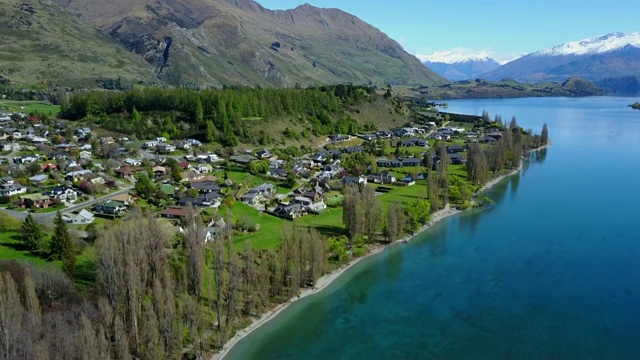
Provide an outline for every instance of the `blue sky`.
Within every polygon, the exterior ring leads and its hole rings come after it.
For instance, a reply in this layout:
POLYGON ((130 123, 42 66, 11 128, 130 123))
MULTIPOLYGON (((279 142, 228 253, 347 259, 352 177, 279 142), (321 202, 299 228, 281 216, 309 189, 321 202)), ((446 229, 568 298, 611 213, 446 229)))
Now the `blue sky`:
POLYGON ((485 51, 502 60, 567 42, 614 32, 640 32, 640 22, 637 14, 638 0, 617 0, 614 5, 604 0, 486 0, 482 1, 456 0, 437 1, 429 0, 269 0, 256 0, 268 9, 286 9, 293 8, 306 2, 318 7, 338 8, 354 15, 378 28, 402 45, 411 54, 428 54, 438 51, 455 49, 459 52, 475 53, 485 51))

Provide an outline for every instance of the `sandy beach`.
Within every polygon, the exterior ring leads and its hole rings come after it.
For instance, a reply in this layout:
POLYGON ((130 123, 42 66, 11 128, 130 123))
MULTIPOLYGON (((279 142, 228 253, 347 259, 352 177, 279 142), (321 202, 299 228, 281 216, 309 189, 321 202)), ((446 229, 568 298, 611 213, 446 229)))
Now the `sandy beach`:
MULTIPOLYGON (((227 342, 219 353, 213 355, 212 360, 222 359, 235 344, 249 334, 275 317, 292 303, 321 291, 329 285, 351 267, 360 261, 379 253, 387 247, 410 241, 410 239, 418 235, 442 220, 448 217, 462 212, 463 211, 451 209, 448 203, 444 209, 438 211, 432 214, 431 220, 424 225, 413 235, 406 236, 389 245, 373 247, 367 255, 353 260, 346 265, 334 271, 319 278, 314 288, 307 288, 302 290, 299 295, 267 312, 258 319, 254 319, 251 324, 239 332, 227 342)), ((491 180, 475 194, 476 195, 486 191, 507 177, 517 174, 522 168, 523 164, 522 161, 519 167, 508 173, 499 176, 491 180)))

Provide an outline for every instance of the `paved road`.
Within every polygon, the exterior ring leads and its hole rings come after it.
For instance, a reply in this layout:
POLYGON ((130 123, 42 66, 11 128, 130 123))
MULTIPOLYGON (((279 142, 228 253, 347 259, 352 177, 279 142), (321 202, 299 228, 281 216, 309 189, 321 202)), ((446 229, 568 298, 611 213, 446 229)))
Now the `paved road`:
MULTIPOLYGON (((79 204, 68 207, 60 211, 63 214, 91 206, 97 202, 107 199, 114 196, 127 193, 135 187, 130 186, 116 192, 97 198, 91 198, 87 201, 79 204)), ((47 222, 52 221, 55 216, 56 216, 56 212, 49 213, 32 213, 32 216, 38 220, 43 222, 47 222)), ((5 209, 0 210, 21 221, 23 221, 27 217, 28 211, 16 211, 5 209)))

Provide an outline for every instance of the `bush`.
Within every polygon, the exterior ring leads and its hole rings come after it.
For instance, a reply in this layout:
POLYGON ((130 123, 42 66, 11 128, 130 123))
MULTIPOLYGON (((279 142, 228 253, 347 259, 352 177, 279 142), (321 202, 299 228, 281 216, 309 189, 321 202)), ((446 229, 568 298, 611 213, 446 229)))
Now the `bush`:
POLYGON ((9 215, 4 213, 0 213, 0 232, 4 232, 17 231, 20 229, 21 225, 20 221, 14 218, 9 215))

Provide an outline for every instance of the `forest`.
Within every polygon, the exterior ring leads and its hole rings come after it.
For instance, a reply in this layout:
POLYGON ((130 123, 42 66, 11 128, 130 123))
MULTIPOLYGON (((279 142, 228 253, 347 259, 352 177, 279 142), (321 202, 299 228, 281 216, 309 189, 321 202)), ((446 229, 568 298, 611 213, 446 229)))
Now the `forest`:
POLYGON ((375 88, 347 85, 334 85, 292 89, 233 88, 200 91, 176 88, 148 88, 125 91, 99 91, 77 92, 62 99, 60 117, 71 120, 83 120, 101 125, 106 129, 143 138, 154 136, 163 136, 170 139, 194 137, 211 142, 217 142, 227 146, 235 146, 240 141, 247 143, 266 142, 253 132, 247 119, 266 119, 285 116, 297 117, 307 122, 314 135, 324 135, 332 133, 354 133, 362 129, 355 120, 340 114, 349 107, 358 105, 375 97, 375 88))

